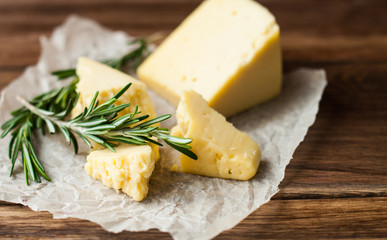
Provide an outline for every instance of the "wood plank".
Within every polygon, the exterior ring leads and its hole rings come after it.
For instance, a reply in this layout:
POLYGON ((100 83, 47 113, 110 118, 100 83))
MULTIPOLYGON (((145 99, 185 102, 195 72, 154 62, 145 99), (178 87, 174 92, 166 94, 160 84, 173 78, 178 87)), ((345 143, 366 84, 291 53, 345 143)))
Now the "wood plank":
MULTIPOLYGON (((386 196, 387 190, 387 170, 385 166, 387 155, 387 111, 385 101, 387 97, 387 83, 385 79, 387 72, 387 64, 364 64, 360 63, 324 64, 314 63, 310 67, 322 67, 327 70, 329 82, 321 103, 320 110, 315 123, 309 130, 304 142, 298 147, 292 160, 286 170, 285 178, 280 187, 282 189, 275 199, 310 198, 386 196)), ((301 64, 288 61, 288 71, 297 68, 301 64)))
MULTIPOLYGON (((239 239, 243 235, 243 239, 325 239, 330 238, 341 239, 356 238, 360 239, 383 238, 387 235, 387 210, 385 206, 387 198, 372 198, 326 199, 273 200, 250 215, 236 227, 221 234, 215 239, 239 239)), ((23 238, 33 236, 43 239, 56 238, 80 238, 86 234, 91 239, 103 239, 107 238, 116 239, 147 239, 151 238, 170 239, 169 234, 153 230, 139 233, 125 232, 118 234, 109 234, 96 224, 83 220, 72 218, 55 220, 51 219, 51 214, 44 212, 34 212, 23 206, 12 204, 4 204, 0 203, 2 213, 0 217, 0 238, 23 238)))
POLYGON ((217 239, 238 239, 240 232, 243 232, 243 239, 356 239, 384 239, 387 235, 387 219, 386 198, 353 198, 349 199, 300 200, 288 200, 272 201, 262 207, 253 213, 234 229, 222 233, 217 239))
POLYGON ((15 79, 19 76, 21 72, 20 70, 12 71, 5 71, 0 69, 0 89, 2 89, 10 82, 15 79))
MULTIPOLYGON (((385 15, 385 11, 387 7, 386 1, 380 0, 359 1, 353 0, 335 1, 337 0, 328 0, 324 1, 314 0, 305 1, 305 0, 290 1, 278 0, 261 0, 260 2, 271 10, 277 18, 281 26, 287 29, 294 29, 298 32, 314 32, 322 35, 326 34, 333 35, 337 34, 346 35, 355 34, 361 36, 371 33, 386 32, 385 26, 387 22, 385 15), (374 17, 370 21, 370 15, 374 17)), ((170 17, 179 13, 179 8, 187 14, 202 1, 198 0, 187 0, 183 1, 173 0, 151 0, 143 1, 139 0, 125 1, 108 1, 100 0, 91 2, 86 0, 69 0, 48 1, 38 0, 33 1, 23 0, 22 1, 2 0, 0 4, 0 11, 5 14, 11 14, 23 13, 27 16, 32 13, 45 12, 44 16, 40 16, 40 18, 51 17, 55 15, 76 12, 89 12, 95 14, 99 11, 108 11, 99 18, 107 17, 111 18, 115 16, 123 14, 127 17, 123 21, 128 22, 131 17, 131 13, 135 14, 139 10, 146 15, 150 12, 159 12, 160 15, 153 16, 153 19, 167 12, 170 17), (108 14, 112 10, 118 10, 117 14, 108 14)), ((135 17, 135 21, 147 19, 144 17, 140 19, 135 17)), ((10 21, 3 17, 1 21, 10 21)), ((162 23, 165 19, 159 19, 162 23)), ((152 19, 148 17, 148 22, 152 19)), ((46 25, 51 22, 45 22, 46 25)))

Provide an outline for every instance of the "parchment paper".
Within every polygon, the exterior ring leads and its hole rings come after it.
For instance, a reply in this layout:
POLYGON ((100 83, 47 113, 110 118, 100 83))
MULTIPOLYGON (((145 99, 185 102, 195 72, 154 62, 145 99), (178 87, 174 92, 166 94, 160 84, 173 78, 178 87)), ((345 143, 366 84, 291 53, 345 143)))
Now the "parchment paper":
MULTIPOLYGON (((25 184, 22 167, 18 160, 13 177, 9 178, 10 161, 7 156, 9 137, 0 141, 0 199, 25 205, 36 211, 50 211, 54 218, 76 217, 98 223, 106 230, 117 233, 124 230, 133 231, 147 230, 153 228, 168 232, 176 239, 208 239, 234 226, 278 192, 278 185, 284 177, 285 168, 289 162, 296 148, 304 138, 318 111, 318 105, 327 82, 324 71, 303 69, 285 76, 282 94, 274 100, 229 119, 237 128, 248 133, 261 146, 262 160, 257 174, 251 181, 241 181, 227 180, 170 172, 169 167, 176 159, 177 154, 169 148, 163 148, 161 152, 162 157, 155 170, 150 182, 150 191, 145 201, 137 202, 125 195, 103 186, 101 182, 92 179, 84 172, 85 155, 74 155, 72 146, 66 145, 61 134, 38 138, 35 143, 40 158, 53 182, 33 183, 29 188, 25 184)), ((19 106, 15 99, 16 94, 29 99, 35 95, 67 83, 58 82, 49 72, 60 69, 74 67, 79 56, 85 56, 99 60, 120 56, 129 50, 127 44, 129 37, 123 32, 114 32, 100 26, 93 21, 72 15, 64 24, 56 29, 50 39, 41 37, 42 53, 37 65, 27 68, 23 75, 14 81, 2 91, 0 98, 1 124, 10 118, 9 112, 19 106)), ((154 93, 150 92, 158 114, 175 113, 175 108, 154 93)), ((164 126, 171 127, 176 122, 173 118, 164 126)))

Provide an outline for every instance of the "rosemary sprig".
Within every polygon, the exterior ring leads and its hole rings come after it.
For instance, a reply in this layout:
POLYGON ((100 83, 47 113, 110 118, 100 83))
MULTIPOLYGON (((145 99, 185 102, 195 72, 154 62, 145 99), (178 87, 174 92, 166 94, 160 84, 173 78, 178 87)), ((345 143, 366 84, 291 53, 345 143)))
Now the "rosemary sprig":
MULTIPOLYGON (((136 70, 143 60, 150 54, 150 50, 149 50, 147 41, 143 38, 139 38, 134 40, 128 43, 131 44, 137 45, 139 46, 132 51, 119 58, 115 59, 108 59, 101 62, 113 68, 121 71, 123 67, 130 63, 131 70, 136 70)), ((76 76, 76 69, 68 69, 64 70, 60 70, 50 73, 55 76, 60 80, 76 76)))
POLYGON ((91 140, 115 152, 114 148, 117 142, 139 145, 146 145, 148 142, 162 146, 163 145, 152 139, 152 136, 163 140, 170 146, 192 158, 197 160, 197 156, 190 150, 192 148, 188 145, 193 140, 186 138, 182 138, 169 135, 168 129, 151 126, 157 123, 161 122, 170 118, 170 114, 164 115, 148 120, 149 115, 138 116, 140 113, 137 105, 134 112, 117 118, 117 114, 131 105, 129 103, 116 106, 114 104, 121 95, 132 85, 128 84, 109 100, 99 106, 97 99, 99 93, 97 91, 89 107, 85 108, 83 112, 70 121, 63 121, 64 117, 69 113, 69 110, 59 113, 52 112, 40 109, 34 106, 24 99, 20 97, 17 98, 25 107, 45 121, 49 131, 52 135, 59 129, 64 136, 68 144, 73 144, 75 153, 78 151, 78 144, 74 134, 78 135, 91 149, 92 147, 91 140))

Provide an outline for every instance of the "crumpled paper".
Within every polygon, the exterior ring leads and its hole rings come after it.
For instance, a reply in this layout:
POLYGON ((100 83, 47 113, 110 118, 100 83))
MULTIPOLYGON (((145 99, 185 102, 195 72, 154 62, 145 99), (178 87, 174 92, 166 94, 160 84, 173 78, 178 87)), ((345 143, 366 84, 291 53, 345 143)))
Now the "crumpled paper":
MULTIPOLYGON (((53 182, 33 183, 29 188, 25 184, 22 167, 19 160, 15 168, 13 177, 9 178, 10 161, 7 156, 9 137, 1 140, 0 159, 0 199, 29 206, 33 211, 50 211, 54 218, 74 217, 89 220, 99 224, 108 231, 114 232, 147 230, 153 228, 168 232, 176 239, 208 239, 234 226, 263 204, 279 191, 278 186, 284 177, 285 169, 297 147, 304 138, 318 111, 318 105, 327 82, 324 70, 302 69, 285 76, 283 90, 280 96, 269 102, 251 109, 229 119, 237 128, 249 134, 260 146, 262 153, 262 159, 257 175, 249 181, 226 180, 172 172, 168 168, 177 158, 176 152, 167 147, 161 149, 161 160, 157 165, 150 181, 150 190, 146 199, 138 203, 129 197, 106 187, 99 181, 93 180, 84 172, 85 154, 75 155, 71 146, 66 145, 61 135, 38 137, 35 142, 38 154, 53 182)), ((28 99, 35 95, 67 83, 59 82, 48 73, 54 70, 74 67, 79 56, 85 56, 99 60, 120 56, 130 50, 127 43, 130 38, 125 33, 104 28, 93 21, 75 16, 70 16, 64 24, 56 29, 50 39, 41 37, 42 52, 38 64, 27 68, 25 72, 2 91, 0 98, 1 124, 10 118, 9 112, 19 106, 15 98, 18 94, 28 99)), ((151 91, 150 93, 158 114, 175 113, 175 108, 151 91)), ((173 118, 164 125, 169 128, 176 123, 173 118)))

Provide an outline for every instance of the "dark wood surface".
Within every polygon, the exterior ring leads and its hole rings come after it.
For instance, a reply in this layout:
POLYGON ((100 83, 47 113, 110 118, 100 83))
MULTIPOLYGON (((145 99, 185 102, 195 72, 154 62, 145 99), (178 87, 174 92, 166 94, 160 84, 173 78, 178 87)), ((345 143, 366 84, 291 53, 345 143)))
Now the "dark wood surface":
MULTIPOLYGON (((261 2, 273 12, 281 26, 284 67, 286 72, 304 66, 326 69, 329 83, 322 100, 316 122, 310 129, 303 143, 298 147, 291 162, 287 168, 285 179, 280 185, 281 191, 268 203, 257 210, 235 227, 219 235, 217 239, 350 239, 359 238, 364 239, 387 238, 387 22, 387 0, 262 0, 261 2)), ((36 0, 0 0, 0 89, 23 72, 26 66, 36 63, 40 52, 39 35, 47 35, 70 14, 74 13, 94 19, 112 29, 123 30, 133 35, 144 35, 159 31, 170 32, 202 1, 196 0, 88 0, 58 0, 54 1, 36 0)), ((34 212, 27 207, 0 201, 0 238, 35 238, 49 239, 53 238, 98 239, 136 239, 155 238, 170 239, 170 235, 154 230, 139 233, 127 232, 111 235, 96 224, 77 219, 53 220, 52 215, 46 212, 34 212)))

